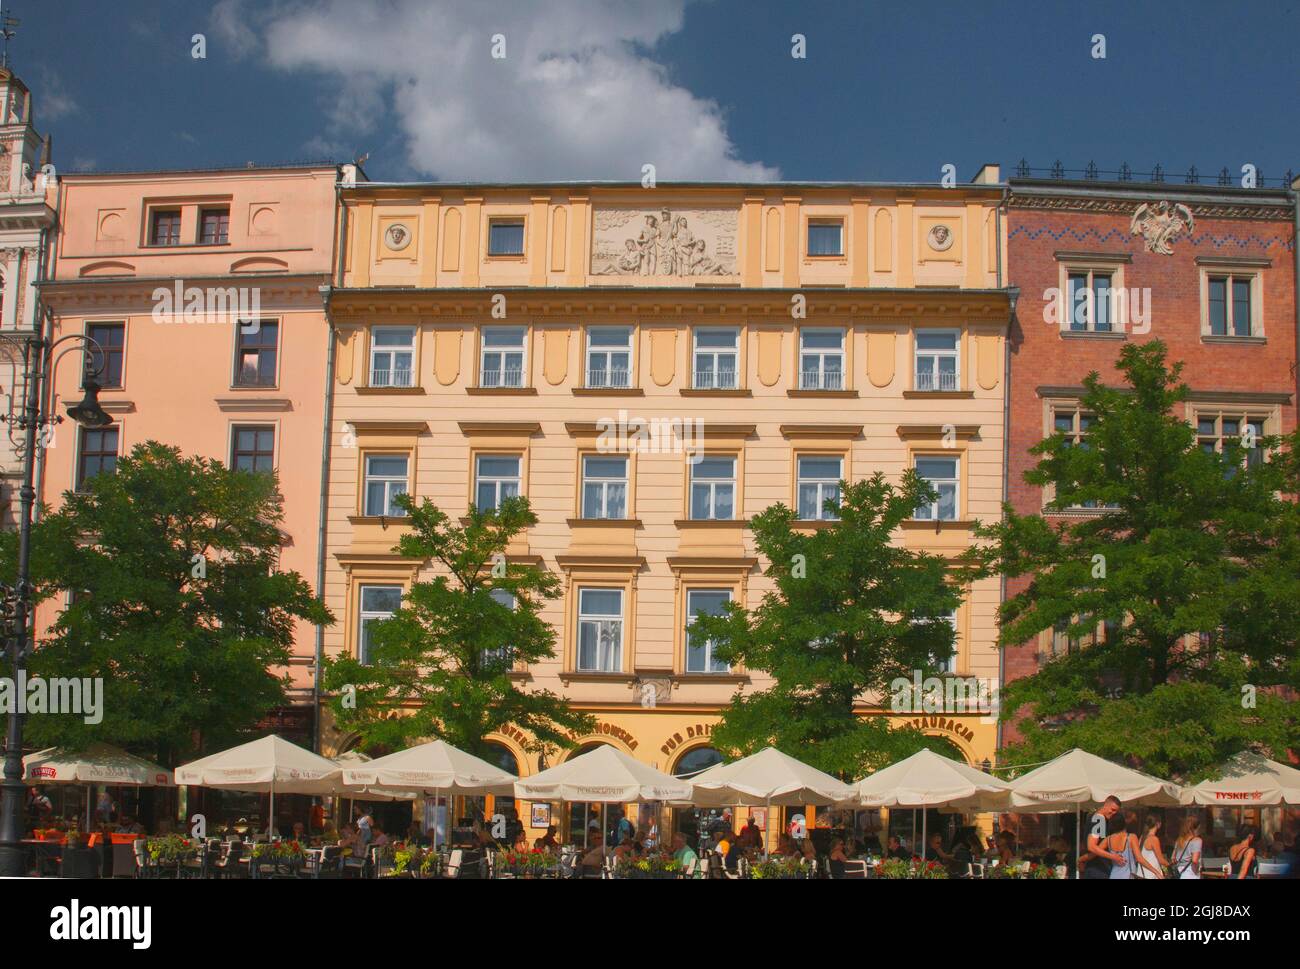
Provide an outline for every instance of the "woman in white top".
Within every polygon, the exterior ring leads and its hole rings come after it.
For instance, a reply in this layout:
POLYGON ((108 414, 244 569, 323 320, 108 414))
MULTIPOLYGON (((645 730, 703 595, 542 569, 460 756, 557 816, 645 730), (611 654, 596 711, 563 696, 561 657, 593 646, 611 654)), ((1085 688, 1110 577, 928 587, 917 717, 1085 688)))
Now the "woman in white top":
POLYGON ((1199 819, 1195 817, 1188 817, 1184 819, 1180 835, 1175 845, 1172 862, 1172 866, 1180 879, 1201 879, 1202 840, 1199 836, 1199 819))
POLYGON ((1149 815, 1145 824, 1145 830, 1140 843, 1142 863, 1135 872, 1137 878, 1165 878, 1164 869, 1168 866, 1159 837, 1159 832, 1162 826, 1162 820, 1154 815, 1149 815))

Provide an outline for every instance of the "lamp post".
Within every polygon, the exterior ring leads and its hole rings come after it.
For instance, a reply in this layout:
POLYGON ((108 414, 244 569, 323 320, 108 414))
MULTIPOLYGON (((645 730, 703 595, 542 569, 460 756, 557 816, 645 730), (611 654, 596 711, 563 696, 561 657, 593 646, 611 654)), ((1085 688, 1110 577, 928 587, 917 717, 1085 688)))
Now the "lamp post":
MULTIPOLYGON (((99 376, 105 366, 101 348, 94 341, 81 334, 71 334, 49 342, 39 335, 24 339, 25 384, 21 412, 0 417, 7 424, 22 431, 22 442, 14 442, 23 459, 23 481, 20 491, 19 543, 16 579, 12 588, 4 588, 6 619, 13 616, 5 631, 15 690, 19 688, 29 649, 31 610, 30 566, 31 536, 35 499, 34 471, 39 432, 42 446, 46 446, 47 432, 64 419, 60 415, 50 416, 53 402, 52 390, 47 396, 47 381, 51 389, 57 364, 74 347, 68 347, 56 357, 53 353, 60 344, 76 340, 92 351, 92 360, 98 361, 92 376, 99 376)), ((0 877, 21 877, 27 873, 21 841, 25 790, 22 759, 23 714, 18 713, 16 700, 9 712, 5 743, 3 781, 0 785, 0 877)), ((89 378, 84 381, 84 400, 68 408, 69 415, 82 427, 104 427, 113 421, 98 403, 99 383, 89 378)))

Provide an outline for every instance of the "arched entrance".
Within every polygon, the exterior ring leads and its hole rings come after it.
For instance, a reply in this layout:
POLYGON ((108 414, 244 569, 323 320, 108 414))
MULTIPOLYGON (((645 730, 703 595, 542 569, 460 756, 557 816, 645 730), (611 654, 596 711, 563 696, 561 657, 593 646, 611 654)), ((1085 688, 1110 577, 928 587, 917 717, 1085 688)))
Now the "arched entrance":
MULTIPOLYGON (((504 843, 513 845, 523 827, 517 808, 517 802, 512 795, 494 795, 489 802, 485 804, 485 814, 495 822, 497 814, 505 819, 505 832, 504 843)), ((482 758, 487 762, 513 775, 519 776, 519 762, 515 753, 508 746, 496 741, 488 741, 482 758)))
MULTIPOLYGON (((620 809, 610 804, 603 809, 601 805, 578 802, 567 802, 565 806, 568 839, 573 843, 580 843, 585 847, 589 846, 592 834, 601 832, 603 818, 608 829, 613 828, 614 814, 620 809)), ((603 740, 598 740, 585 743, 569 752, 563 760, 568 761, 602 747, 615 745, 603 740)), ((607 839, 612 837, 612 831, 606 830, 607 839)))
MULTIPOLYGON (((672 809, 672 832, 682 832, 691 846, 698 848, 704 835, 721 824, 723 808, 682 807, 672 809)), ((698 745, 682 752, 672 767, 670 773, 677 777, 688 780, 708 769, 723 762, 724 758, 715 748, 707 745, 698 745)))

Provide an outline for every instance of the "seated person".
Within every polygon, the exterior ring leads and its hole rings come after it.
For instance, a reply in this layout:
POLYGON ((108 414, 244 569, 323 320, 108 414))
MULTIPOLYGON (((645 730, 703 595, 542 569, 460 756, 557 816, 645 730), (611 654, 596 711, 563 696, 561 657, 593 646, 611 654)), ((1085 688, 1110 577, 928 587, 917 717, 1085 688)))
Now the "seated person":
POLYGON ((954 855, 943 849, 943 838, 941 832, 932 832, 928 838, 929 843, 925 850, 924 860, 948 864, 954 861, 954 855))
POLYGON ((890 835, 888 839, 887 857, 900 860, 910 860, 912 854, 904 848, 900 838, 896 835, 890 835))
POLYGON ((559 848, 559 843, 556 837, 557 827, 553 824, 548 826, 546 834, 536 840, 535 847, 545 850, 553 850, 559 848))
POLYGON ((378 823, 373 825, 372 832, 371 846, 384 846, 389 844, 389 838, 378 823))
POLYGON ((845 863, 848 859, 845 850, 845 841, 841 838, 836 836, 833 840, 829 858, 829 865, 832 878, 844 878, 845 863))
POLYGON ((778 844, 771 854, 774 856, 788 857, 797 854, 796 849, 792 838, 787 834, 781 834, 778 840, 778 844))
POLYGON ((291 839, 300 843, 306 841, 306 834, 305 825, 301 822, 294 822, 292 829, 291 839))
POLYGON ((583 873, 599 873, 603 868, 605 854, 604 850, 603 835, 599 832, 591 832, 589 842, 589 850, 583 855, 581 864, 583 873))
POLYGON ((1000 831, 995 840, 998 860, 1000 865, 1007 866, 1017 864, 1015 836, 1009 831, 1000 831))

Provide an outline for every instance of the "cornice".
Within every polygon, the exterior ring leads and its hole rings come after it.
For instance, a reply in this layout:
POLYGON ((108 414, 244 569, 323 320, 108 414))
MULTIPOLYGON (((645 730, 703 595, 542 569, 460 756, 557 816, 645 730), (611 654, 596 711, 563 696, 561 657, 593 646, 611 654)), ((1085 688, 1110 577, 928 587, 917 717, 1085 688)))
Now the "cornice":
POLYGON ((1206 199, 1181 193, 1176 186, 1164 191, 1147 188, 1123 194, 1092 194, 1068 193, 1063 190, 1053 193, 1044 190, 1012 189, 1007 200, 1008 208, 1132 216, 1138 205, 1151 200, 1166 199, 1186 205, 1196 218, 1291 222, 1294 210, 1288 205, 1269 201, 1264 202, 1234 201, 1222 198, 1206 199))

